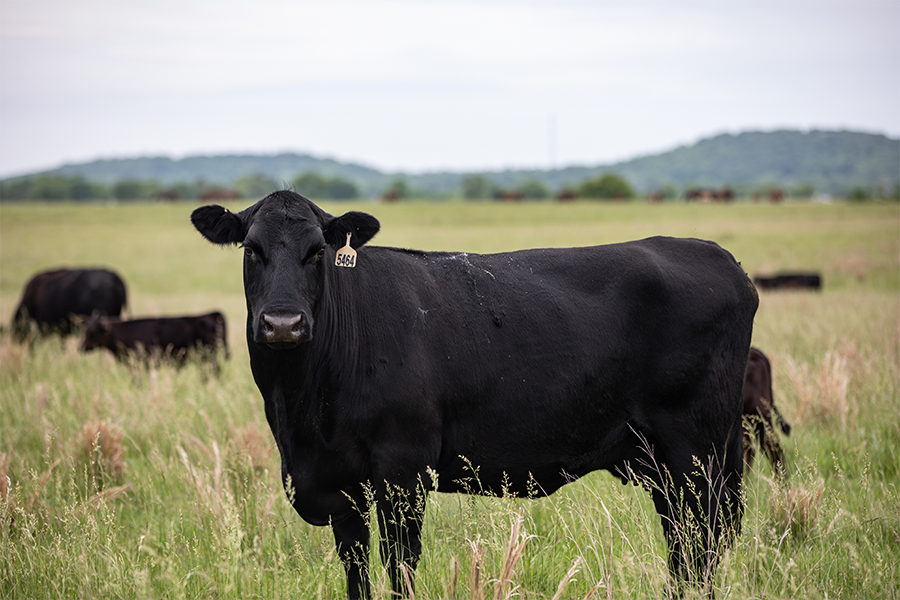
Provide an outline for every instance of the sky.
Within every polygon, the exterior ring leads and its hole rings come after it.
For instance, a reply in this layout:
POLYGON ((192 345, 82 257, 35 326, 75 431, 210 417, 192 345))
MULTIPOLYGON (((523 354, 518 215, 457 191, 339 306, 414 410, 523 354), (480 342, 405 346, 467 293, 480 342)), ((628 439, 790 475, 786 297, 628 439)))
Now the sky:
POLYGON ((719 134, 746 131, 848 129, 900 137, 900 0, 551 0, 366 0, 244 0, 0 0, 0 178, 104 158, 294 152, 357 163, 390 172, 467 171, 605 164, 661 152, 719 134))

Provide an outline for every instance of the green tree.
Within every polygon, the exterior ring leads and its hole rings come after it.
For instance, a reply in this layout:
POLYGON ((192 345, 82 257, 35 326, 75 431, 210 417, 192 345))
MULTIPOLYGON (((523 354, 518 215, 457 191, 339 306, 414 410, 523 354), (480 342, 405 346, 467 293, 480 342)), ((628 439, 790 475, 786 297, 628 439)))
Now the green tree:
POLYGON ((313 199, 328 198, 328 181, 318 173, 312 172, 307 172, 298 176, 292 181, 292 185, 296 192, 306 197, 313 199))
POLYGON ((69 197, 73 200, 95 200, 107 198, 110 194, 104 185, 98 183, 89 181, 80 176, 75 176, 69 180, 69 197))
POLYGON ((480 175, 470 175, 463 178, 461 182, 463 197, 467 199, 485 199, 493 197, 498 188, 494 183, 485 176, 480 175))
POLYGON ((112 188, 112 193, 115 198, 119 200, 133 200, 150 197, 146 195, 147 187, 143 182, 133 179, 127 179, 115 183, 112 188))
POLYGON ((347 200, 360 197, 359 190, 353 182, 340 177, 336 177, 327 181, 327 197, 336 200, 347 200))
POLYGON ((871 194, 869 190, 865 188, 860 186, 856 186, 849 191, 846 196, 846 199, 851 202, 863 202, 867 201, 871 199, 871 194))
POLYGON ((405 178, 401 177, 397 177, 387 187, 383 195, 384 198, 395 199, 393 200, 408 198, 410 195, 410 188, 405 178))
POLYGON ((584 182, 578 187, 578 197, 600 199, 629 199, 634 197, 634 192, 629 183, 621 177, 613 173, 608 173, 584 182))
POLYGON ((0 199, 7 200, 25 200, 32 199, 33 195, 34 181, 30 178, 25 178, 17 180, 0 182, 0 199))
POLYGON ((234 186, 243 198, 260 199, 271 193, 280 189, 279 185, 274 179, 262 174, 254 174, 242 177, 235 181, 234 186))
POLYGON ((69 182, 66 177, 59 175, 42 175, 35 179, 32 195, 34 199, 53 201, 59 201, 69 199, 69 182))
POLYGON ((811 183, 800 183, 790 188, 789 195, 796 198, 811 198, 815 193, 815 186, 811 183))
POLYGON ((542 182, 536 179, 531 179, 524 182, 518 186, 517 190, 524 199, 547 199, 550 195, 550 191, 542 182))

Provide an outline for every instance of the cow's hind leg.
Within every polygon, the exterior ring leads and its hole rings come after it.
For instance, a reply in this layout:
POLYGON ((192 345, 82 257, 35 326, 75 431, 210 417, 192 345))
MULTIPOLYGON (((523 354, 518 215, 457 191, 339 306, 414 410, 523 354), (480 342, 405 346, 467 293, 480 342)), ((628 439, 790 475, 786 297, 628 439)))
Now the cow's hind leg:
POLYGON ((739 531, 742 509, 740 490, 743 467, 743 430, 738 419, 723 449, 693 453, 658 449, 649 451, 652 455, 640 472, 640 477, 651 492, 657 512, 660 516, 669 551, 668 564, 671 577, 672 595, 680 596, 685 586, 699 587, 705 594, 712 596, 712 586, 721 551, 739 531))

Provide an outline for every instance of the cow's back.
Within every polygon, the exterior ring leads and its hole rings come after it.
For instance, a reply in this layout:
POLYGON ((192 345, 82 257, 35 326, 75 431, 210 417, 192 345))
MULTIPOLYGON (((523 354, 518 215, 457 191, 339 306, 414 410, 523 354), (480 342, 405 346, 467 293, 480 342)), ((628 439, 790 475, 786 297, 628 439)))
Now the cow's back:
POLYGON ((636 242, 597 247, 530 250, 490 255, 426 253, 372 257, 371 300, 360 299, 364 325, 379 333, 361 337, 362 358, 390 351, 389 346, 399 343, 412 355, 448 354, 447 364, 470 370, 475 356, 475 367, 500 376, 500 371, 551 372, 564 365, 585 373, 600 360, 614 360, 630 371, 652 366, 667 370, 658 379, 676 382, 688 363, 703 365, 709 357, 698 356, 697 345, 708 347, 736 323, 749 328, 758 303, 754 287, 731 255, 713 243, 696 240, 653 238, 636 242), (666 353, 675 364, 661 364, 657 351, 666 353))
POLYGON ((71 317, 72 315, 91 316, 119 316, 126 302, 126 291, 124 283, 118 275, 110 271, 101 269, 59 269, 38 274, 29 282, 24 291, 22 300, 14 316, 14 327, 20 335, 27 330, 29 320, 33 320, 44 330, 56 330, 62 333, 69 333, 77 328, 71 317))
POLYGON ((53 282, 56 294, 55 301, 48 299, 57 315, 67 316, 71 314, 84 315, 119 316, 126 303, 126 291, 124 283, 120 277, 111 271, 102 269, 72 270, 53 282))

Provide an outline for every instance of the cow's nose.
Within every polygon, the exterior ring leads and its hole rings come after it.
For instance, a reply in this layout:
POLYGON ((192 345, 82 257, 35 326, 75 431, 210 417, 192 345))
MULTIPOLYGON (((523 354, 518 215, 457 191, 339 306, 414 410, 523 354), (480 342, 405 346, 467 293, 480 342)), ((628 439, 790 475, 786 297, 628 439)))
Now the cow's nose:
POLYGON ((263 330, 265 337, 267 343, 298 343, 301 339, 304 318, 302 314, 295 315, 263 315, 262 319, 263 323, 263 330))

